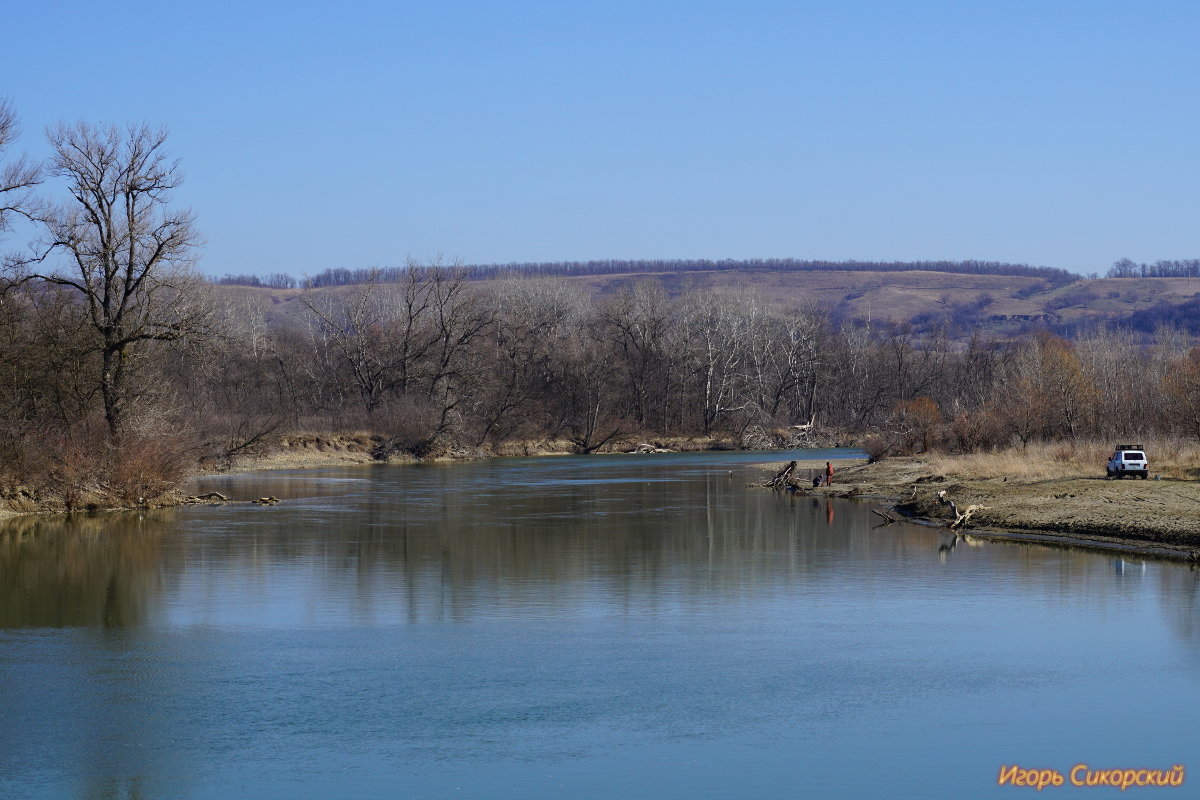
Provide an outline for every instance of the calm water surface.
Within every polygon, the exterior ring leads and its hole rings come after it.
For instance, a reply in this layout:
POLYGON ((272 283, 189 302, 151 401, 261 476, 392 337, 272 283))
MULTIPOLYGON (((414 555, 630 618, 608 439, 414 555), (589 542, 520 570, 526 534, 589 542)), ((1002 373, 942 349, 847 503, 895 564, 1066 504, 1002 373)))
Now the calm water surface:
MULTIPOLYGON (((1068 770, 1074 765, 1197 770, 1182 789, 1130 789, 1131 794, 1184 798, 1200 779, 1200 608, 1197 573, 1186 566, 1020 544, 954 542, 936 530, 908 525, 878 526, 866 503, 788 497, 746 488, 749 464, 791 455, 734 453, 540 459, 264 473, 207 480, 203 487, 242 497, 273 494, 287 501, 276 507, 202 507, 68 520, 20 519, 0 527, 0 798, 106 798, 877 797, 965 798, 1033 792, 994 785, 1001 763, 1068 770)), ((1088 797, 1118 790, 1064 786, 1047 793, 1088 797)))

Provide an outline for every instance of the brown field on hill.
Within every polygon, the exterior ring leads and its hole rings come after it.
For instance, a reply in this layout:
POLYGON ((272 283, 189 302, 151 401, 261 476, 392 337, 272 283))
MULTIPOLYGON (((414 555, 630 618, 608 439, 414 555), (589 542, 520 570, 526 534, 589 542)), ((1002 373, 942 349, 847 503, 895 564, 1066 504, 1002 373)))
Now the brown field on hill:
MULTIPOLYGON (((831 308, 846 301, 856 316, 874 316, 880 319, 902 320, 923 312, 950 305, 974 302, 983 294, 1006 300, 1019 291, 1042 285, 1042 279, 1014 276, 977 275, 921 271, 889 272, 827 271, 798 272, 738 271, 589 276, 569 279, 582 284, 595 294, 604 295, 646 279, 659 281, 670 293, 677 294, 689 290, 748 293, 755 292, 767 303, 776 306, 792 306, 813 303, 831 308)), ((1018 298, 1011 308, 1033 312, 1039 307, 1018 298)))
MULTIPOLYGON (((1094 319, 1121 319, 1134 312, 1162 304, 1177 305, 1195 297, 1200 290, 1200 278, 1109 278, 1079 281, 1056 288, 1048 287, 1041 278, 918 271, 895 272, 730 270, 726 271, 616 274, 569 277, 564 280, 582 287, 592 296, 603 298, 644 281, 658 282, 673 297, 691 291, 758 296, 766 306, 781 308, 815 306, 836 311, 843 317, 899 322, 955 318, 985 332, 1005 335, 1035 324, 1076 324, 1094 319)), ((352 292, 354 285, 309 290, 222 286, 217 289, 226 296, 242 298, 268 306, 273 318, 286 324, 307 313, 299 298, 352 292)))

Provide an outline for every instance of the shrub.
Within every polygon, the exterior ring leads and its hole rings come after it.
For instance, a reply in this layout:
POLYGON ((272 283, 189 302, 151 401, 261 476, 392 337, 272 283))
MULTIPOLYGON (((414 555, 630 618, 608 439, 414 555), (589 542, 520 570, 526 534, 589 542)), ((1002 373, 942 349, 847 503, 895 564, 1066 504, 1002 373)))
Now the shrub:
POLYGON ((193 445, 185 436, 160 434, 153 436, 132 435, 124 438, 119 446, 109 446, 108 468, 104 474, 96 476, 109 505, 131 506, 143 505, 161 497, 177 486, 186 475, 191 461, 188 454, 193 445))

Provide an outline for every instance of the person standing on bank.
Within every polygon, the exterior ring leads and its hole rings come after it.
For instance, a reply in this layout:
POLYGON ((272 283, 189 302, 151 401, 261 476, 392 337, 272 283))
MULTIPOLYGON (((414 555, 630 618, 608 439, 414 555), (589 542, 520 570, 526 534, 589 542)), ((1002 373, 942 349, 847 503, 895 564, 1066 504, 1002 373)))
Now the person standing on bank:
POLYGON ((831 485, 833 481, 834 473, 835 471, 831 463, 827 461, 826 468, 826 477, 825 481, 826 485, 831 485))

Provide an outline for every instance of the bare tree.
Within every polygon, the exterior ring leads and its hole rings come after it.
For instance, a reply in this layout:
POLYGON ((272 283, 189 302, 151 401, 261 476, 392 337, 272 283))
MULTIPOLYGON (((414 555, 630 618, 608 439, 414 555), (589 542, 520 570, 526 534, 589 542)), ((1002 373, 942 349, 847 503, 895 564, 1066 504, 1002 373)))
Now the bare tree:
POLYGON ((86 313, 86 323, 95 334, 100 361, 99 388, 111 439, 119 440, 129 400, 134 361, 150 343, 179 340, 206 326, 209 314, 204 283, 193 269, 195 251, 200 241, 191 211, 169 209, 169 193, 183 182, 179 166, 165 154, 166 130, 140 125, 126 129, 82 123, 55 126, 47 134, 53 153, 49 163, 50 174, 64 180, 71 200, 48 207, 38 215, 46 233, 33 264, 45 263, 55 254, 66 255, 62 267, 24 275, 77 290, 86 313))
MULTIPOLYGON (((0 167, 0 233, 10 231, 13 218, 19 216, 29 216, 34 206, 31 189, 41 182, 41 169, 27 158, 21 157, 0 167)), ((10 102, 6 100, 0 100, 0 156, 4 153, 16 139, 19 132, 15 113, 10 102)))
POLYGON ((718 421, 730 413, 745 410, 743 363, 747 358, 747 338, 752 325, 756 322, 760 309, 754 299, 730 298, 709 294, 696 294, 689 298, 692 308, 682 315, 691 333, 689 339, 692 345, 692 366, 696 388, 696 405, 700 407, 702 428, 705 433, 709 433, 718 421))
POLYGON ((578 453, 585 454, 594 452, 623 434, 626 430, 621 418, 612 411, 612 399, 611 364, 602 343, 585 333, 581 336, 570 338, 555 355, 558 374, 551 383, 555 388, 555 399, 559 414, 559 423, 553 427, 558 431, 564 431, 578 453))
POLYGON ((1196 348, 1172 365, 1162 382, 1162 392, 1166 402, 1168 420, 1190 435, 1200 439, 1200 348, 1196 348))
POLYGON ((601 308, 601 317, 615 356, 612 372, 623 377, 626 385, 623 391, 632 421, 640 427, 663 425, 666 415, 664 409, 676 367, 668 341, 676 311, 661 284, 644 279, 629 289, 622 290, 601 308))
MULTIPOLYGON (((14 297, 9 291, 15 285, 4 272, 0 272, 0 422, 0 460, 11 464, 14 460, 14 444, 19 432, 15 422, 22 417, 28 404, 25 377, 29 371, 24 350, 28 298, 14 297)), ((22 158, 0 167, 0 235, 10 231, 13 217, 28 215, 32 204, 29 190, 40 181, 40 169, 22 158)), ((15 113, 9 101, 0 99, 0 157, 11 145, 18 133, 15 113)))
POLYGON ((764 421, 773 421, 777 423, 810 422, 818 415, 817 393, 822 372, 821 364, 824 357, 822 346, 828 323, 828 315, 814 306, 784 314, 762 311, 751 316, 747 332, 747 378, 751 401, 764 421))
POLYGON ((494 309, 480 299, 477 293, 468 289, 465 273, 459 267, 445 268, 435 266, 428 269, 431 302, 436 321, 436 339, 434 357, 430 366, 428 398, 439 413, 439 421, 434 436, 439 437, 451 431, 451 420, 459 414, 459 407, 469 395, 471 381, 469 377, 473 366, 477 369, 481 366, 474 357, 475 342, 495 321, 494 309))
POLYGON ((327 338, 337 356, 336 363, 349 372, 348 377, 358 392, 368 415, 373 414, 389 393, 393 391, 405 365, 395 341, 394 330, 397 326, 396 304, 389 302, 393 287, 382 288, 373 281, 345 296, 327 295, 318 302, 304 296, 300 301, 308 311, 320 334, 327 338))
POLYGON ((521 429, 534 430, 547 414, 537 401, 553 371, 556 354, 570 337, 579 337, 589 318, 588 300, 578 287, 558 277, 512 278, 499 282, 486 298, 492 305, 493 329, 483 344, 486 362, 479 372, 474 415, 477 432, 475 444, 481 447, 488 439, 502 439, 521 429))

